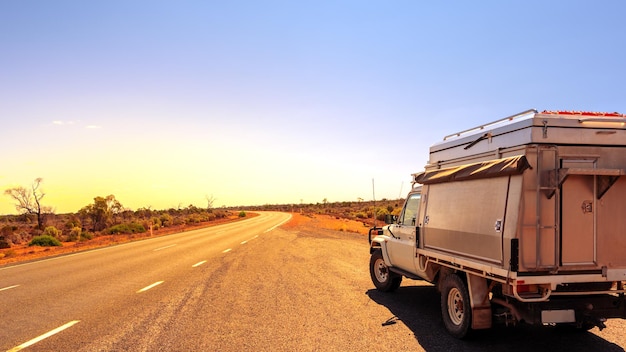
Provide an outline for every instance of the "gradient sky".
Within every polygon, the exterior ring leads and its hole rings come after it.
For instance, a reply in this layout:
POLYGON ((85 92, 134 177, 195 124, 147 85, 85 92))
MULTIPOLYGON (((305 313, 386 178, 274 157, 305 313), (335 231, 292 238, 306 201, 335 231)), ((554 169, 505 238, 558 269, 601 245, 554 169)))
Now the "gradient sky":
MULTIPOLYGON (((79 211, 97 196, 114 195, 126 208, 206 206, 205 195, 213 195, 216 206, 353 201, 373 198, 371 180, 375 179, 376 199, 402 197, 410 185, 410 174, 422 170, 428 158, 428 147, 446 135, 529 109, 611 111, 626 113, 625 1, 154 1, 4 0, 0 2, 0 190, 18 186, 29 187, 35 178, 43 177, 44 203, 60 213, 79 211)), ((16 213, 12 199, 0 194, 0 214, 16 213)))

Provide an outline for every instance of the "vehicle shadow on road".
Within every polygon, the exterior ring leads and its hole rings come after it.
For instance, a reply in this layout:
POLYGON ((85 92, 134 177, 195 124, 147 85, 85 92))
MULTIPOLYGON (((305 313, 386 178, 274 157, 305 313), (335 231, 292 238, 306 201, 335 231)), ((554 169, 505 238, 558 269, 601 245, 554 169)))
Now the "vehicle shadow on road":
POLYGON ((521 324, 515 327, 498 326, 488 330, 479 331, 470 338, 465 340, 459 340, 449 335, 446 331, 441 317, 439 292, 432 286, 402 286, 397 291, 390 293, 384 293, 373 289, 365 292, 373 301, 388 308, 390 312, 390 317, 381 317, 381 329, 385 329, 397 321, 404 323, 413 333, 419 344, 427 351, 490 351, 593 351, 624 352, 623 348, 589 332, 575 332, 571 330, 521 324))

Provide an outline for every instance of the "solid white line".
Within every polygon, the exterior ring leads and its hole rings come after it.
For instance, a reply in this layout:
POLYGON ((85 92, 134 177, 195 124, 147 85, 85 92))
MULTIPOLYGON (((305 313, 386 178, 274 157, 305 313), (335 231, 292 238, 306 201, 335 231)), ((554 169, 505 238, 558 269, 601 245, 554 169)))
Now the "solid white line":
POLYGON ((269 229, 263 232, 265 233, 269 232, 273 230, 282 225, 291 219, 292 215, 290 214, 289 213, 289 217, 285 220, 269 229))
POLYGON ((202 265, 206 263, 207 261, 205 260, 200 262, 199 262, 191 266, 193 267, 194 267, 194 268, 202 265))
POLYGON ((75 320, 68 323, 62 326, 48 332, 40 336, 22 344, 11 349, 6 352, 14 352, 19 351, 45 339, 62 331, 74 325, 79 322, 79 320, 75 320))
POLYGON ((221 253, 226 253, 231 251, 233 249, 229 248, 225 250, 221 253))
POLYGON ((154 249, 154 251, 158 251, 169 248, 176 246, 178 244, 174 244, 170 245, 154 249))
POLYGON ((19 285, 14 285, 12 286, 7 287, 3 288, 0 288, 0 291, 8 290, 14 288, 21 286, 19 285))
POLYGON ((139 293, 144 292, 159 285, 163 283, 165 281, 159 281, 152 284, 137 291, 136 293, 139 293))

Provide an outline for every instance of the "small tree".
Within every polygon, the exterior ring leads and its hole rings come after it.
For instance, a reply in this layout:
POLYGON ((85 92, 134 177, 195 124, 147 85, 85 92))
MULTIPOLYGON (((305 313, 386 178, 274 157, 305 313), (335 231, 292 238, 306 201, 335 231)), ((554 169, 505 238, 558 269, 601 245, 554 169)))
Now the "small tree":
POLYGON ((82 218, 87 218, 91 219, 92 227, 92 231, 101 231, 108 227, 114 214, 117 214, 124 207, 117 201, 113 195, 110 195, 105 198, 103 197, 94 197, 94 203, 86 206, 79 211, 79 216, 82 218))
POLYGON ((205 195, 205 198, 207 202, 207 211, 211 212, 210 211, 212 210, 215 199, 213 195, 205 195))
POLYGON ((41 178, 36 178, 31 186, 30 190, 20 186, 4 190, 5 195, 10 196, 16 203, 16 210, 21 213, 32 214, 36 214, 37 218, 37 228, 41 230, 43 227, 43 214, 46 209, 42 206, 41 201, 45 194, 40 188, 41 182, 44 180, 41 178))

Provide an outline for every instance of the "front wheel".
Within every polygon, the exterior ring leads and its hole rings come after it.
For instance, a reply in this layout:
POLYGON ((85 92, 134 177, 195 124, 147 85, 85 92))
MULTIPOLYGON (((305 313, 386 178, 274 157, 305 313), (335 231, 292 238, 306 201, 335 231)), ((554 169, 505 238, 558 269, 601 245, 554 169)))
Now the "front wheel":
POLYGON ((446 328, 451 335, 460 339, 465 338, 471 331, 471 325, 472 317, 470 301, 467 286, 459 276, 454 274, 450 274, 445 277, 442 284, 441 297, 441 308, 443 321, 446 328))
POLYGON ((394 291, 399 288, 403 277, 390 271, 389 268, 384 261, 381 250, 376 250, 371 254, 370 265, 370 274, 372 281, 378 290, 384 292, 389 292, 394 291))

